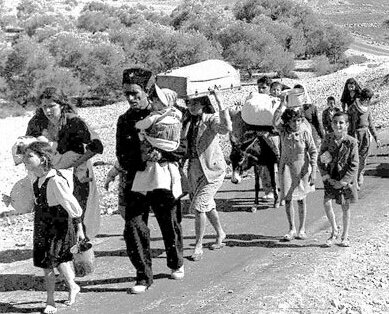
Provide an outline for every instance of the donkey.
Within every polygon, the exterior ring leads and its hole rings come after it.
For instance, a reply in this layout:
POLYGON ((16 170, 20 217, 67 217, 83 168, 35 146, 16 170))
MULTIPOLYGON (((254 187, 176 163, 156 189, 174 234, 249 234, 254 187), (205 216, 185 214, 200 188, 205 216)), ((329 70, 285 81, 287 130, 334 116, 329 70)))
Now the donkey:
POLYGON ((230 156, 232 171, 231 182, 237 184, 241 182, 242 172, 254 167, 255 181, 255 194, 254 205, 251 209, 252 213, 256 211, 259 203, 258 194, 259 196, 259 178, 260 166, 266 166, 269 171, 271 179, 271 184, 274 195, 274 207, 279 208, 279 197, 275 171, 275 165, 277 162, 277 158, 273 150, 267 143, 263 136, 254 136, 245 140, 247 132, 247 124, 242 120, 240 110, 235 110, 231 109, 230 114, 233 125, 233 130, 230 134, 231 151, 230 156))

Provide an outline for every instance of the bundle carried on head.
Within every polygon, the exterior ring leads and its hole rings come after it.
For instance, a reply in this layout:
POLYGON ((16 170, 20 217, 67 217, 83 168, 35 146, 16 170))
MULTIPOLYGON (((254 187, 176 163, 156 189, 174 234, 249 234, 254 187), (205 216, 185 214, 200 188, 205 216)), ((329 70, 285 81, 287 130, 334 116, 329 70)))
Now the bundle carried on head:
POLYGON ((241 115, 244 122, 251 125, 262 126, 272 126, 272 124, 274 113, 278 106, 278 102, 276 102, 274 98, 266 94, 261 94, 257 92, 252 92, 248 97, 242 107, 241 115))

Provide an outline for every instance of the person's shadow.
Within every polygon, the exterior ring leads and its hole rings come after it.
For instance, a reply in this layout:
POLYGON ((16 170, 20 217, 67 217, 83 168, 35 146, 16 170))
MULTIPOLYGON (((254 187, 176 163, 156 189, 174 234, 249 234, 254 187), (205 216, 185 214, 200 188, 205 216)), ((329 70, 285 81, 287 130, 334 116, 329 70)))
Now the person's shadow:
POLYGON ((0 313, 41 313, 43 309, 44 303, 42 302, 32 301, 30 302, 15 303, 13 304, 0 302, 0 313), (31 304, 31 305, 39 303, 43 305, 36 307, 26 307, 25 305, 31 304))

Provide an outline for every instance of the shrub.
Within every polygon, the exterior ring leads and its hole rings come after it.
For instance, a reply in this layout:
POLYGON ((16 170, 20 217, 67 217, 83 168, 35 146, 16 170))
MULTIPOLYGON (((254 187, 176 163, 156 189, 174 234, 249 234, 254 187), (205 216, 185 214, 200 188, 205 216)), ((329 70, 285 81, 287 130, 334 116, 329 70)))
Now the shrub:
POLYGON ((110 16, 108 13, 97 11, 87 11, 80 15, 77 20, 77 28, 94 33, 104 31, 108 29, 112 29, 120 27, 121 24, 120 19, 114 16, 110 16))
POLYGON ((293 54, 286 52, 282 46, 276 42, 275 38, 264 30, 258 25, 250 24, 238 21, 226 28, 218 34, 218 39, 223 49, 223 57, 238 67, 246 70, 250 73, 254 68, 264 72, 269 71, 276 71, 284 74, 288 72, 294 67, 293 54))
POLYGON ((42 12, 50 10, 52 11, 52 8, 47 4, 49 3, 45 0, 21 0, 17 6, 16 8, 17 12, 17 17, 22 20, 24 20, 35 14, 38 14, 42 12))
POLYGON ((197 0, 187 0, 172 11, 171 18, 171 24, 175 29, 179 29, 185 31, 192 30, 197 31, 205 35, 209 39, 214 39, 216 33, 222 29, 232 21, 231 17, 221 8, 212 4, 197 0))
POLYGON ((297 57, 305 53, 305 45, 306 43, 302 32, 298 30, 285 23, 276 20, 272 20, 269 16, 261 15, 255 17, 252 21, 252 23, 257 25, 271 34, 282 47, 288 51, 294 53, 297 57))
POLYGON ((237 3, 233 10, 235 17, 239 20, 253 23, 259 20, 263 20, 265 16, 272 20, 284 25, 278 25, 273 23, 261 24, 265 28, 275 36, 283 44, 285 48, 299 56, 319 55, 326 54, 329 58, 335 62, 347 48, 351 39, 351 35, 347 32, 335 26, 325 26, 309 7, 301 5, 285 0, 245 0, 247 1, 237 3), (288 27, 294 31, 289 32, 288 27))
POLYGON ((213 58, 222 58, 216 47, 201 34, 197 32, 189 33, 179 32, 167 27, 155 26, 150 26, 146 30, 144 37, 140 39, 137 45, 134 57, 136 63, 147 65, 156 72, 163 71, 176 67, 183 66, 213 58))
POLYGON ((89 87, 89 92, 94 95, 104 95, 106 96, 111 95, 115 96, 117 92, 121 87, 121 71, 123 67, 125 58, 124 55, 123 50, 118 46, 108 42, 101 42, 97 43, 92 43, 86 52, 84 52, 77 68, 77 73, 80 78, 81 82, 89 87))
POLYGON ((317 56, 312 59, 312 67, 317 76, 325 75, 331 73, 335 71, 336 67, 337 66, 332 65, 329 60, 325 55, 320 55, 322 56, 317 56))
POLYGON ((50 38, 45 44, 49 50, 52 56, 56 59, 56 63, 59 67, 63 67, 67 68, 76 69, 85 50, 88 49, 90 41, 90 36, 87 34, 79 34, 72 32, 63 31, 50 38))
POLYGON ((108 34, 105 36, 93 36, 90 34, 79 34, 71 32, 63 32, 52 38, 48 43, 51 54, 56 58, 58 66, 70 69, 74 75, 80 79, 81 83, 89 87, 89 91, 93 94, 102 94, 107 95, 119 88, 121 70, 125 61, 124 51, 120 46, 108 41, 108 34))
POLYGON ((35 83, 46 69, 53 67, 55 62, 54 58, 50 54, 48 50, 42 45, 37 43, 28 37, 24 37, 18 41, 18 43, 13 46, 13 50, 9 54, 4 67, 0 75, 5 78, 10 90, 10 95, 11 99, 16 101, 25 106, 29 100, 34 96, 32 92, 35 83))
POLYGON ((324 29, 324 37, 321 42, 319 46, 321 49, 320 53, 324 53, 329 58, 331 62, 336 63, 342 56, 349 46, 353 40, 349 32, 345 29, 343 29, 334 25, 327 25, 324 29))
POLYGON ((66 95, 71 96, 76 96, 80 95, 85 94, 87 90, 87 86, 81 83, 81 81, 75 76, 73 74, 71 70, 54 66, 46 69, 42 71, 40 76, 37 79, 31 92, 34 96, 38 96, 42 91, 45 87, 50 86, 56 87, 66 95))
POLYGON ((70 29, 73 25, 72 21, 67 17, 61 16, 63 15, 57 14, 44 13, 42 14, 34 14, 22 22, 22 27, 26 30, 27 35, 32 36, 35 34, 38 28, 42 28, 46 26, 51 26, 56 27, 61 30, 70 29))

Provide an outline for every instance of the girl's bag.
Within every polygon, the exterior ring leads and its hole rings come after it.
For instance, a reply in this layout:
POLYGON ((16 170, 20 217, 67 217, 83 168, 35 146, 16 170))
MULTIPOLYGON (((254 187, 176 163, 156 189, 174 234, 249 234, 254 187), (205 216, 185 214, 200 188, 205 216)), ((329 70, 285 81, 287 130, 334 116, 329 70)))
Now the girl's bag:
POLYGON ((83 277, 94 272, 94 265, 95 257, 93 249, 91 243, 84 240, 79 242, 70 249, 73 254, 73 260, 75 275, 77 277, 83 277))

